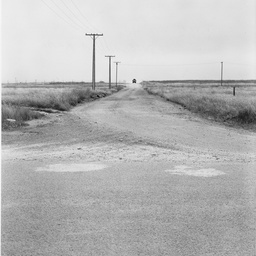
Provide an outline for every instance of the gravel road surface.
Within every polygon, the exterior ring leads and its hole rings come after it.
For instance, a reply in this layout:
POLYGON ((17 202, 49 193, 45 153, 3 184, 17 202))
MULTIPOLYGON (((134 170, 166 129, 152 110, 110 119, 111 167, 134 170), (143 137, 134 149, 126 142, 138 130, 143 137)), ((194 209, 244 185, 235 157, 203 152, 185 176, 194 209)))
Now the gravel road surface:
POLYGON ((106 98, 78 106, 69 112, 51 114, 40 120, 31 121, 29 126, 16 131, 2 133, 2 255, 45 255, 50 256, 65 255, 140 256, 144 255, 197 256, 205 255, 256 256, 256 246, 255 208, 256 174, 256 132, 228 127, 201 118, 180 107, 155 96, 150 95, 142 89, 140 84, 130 84, 123 90, 106 98))

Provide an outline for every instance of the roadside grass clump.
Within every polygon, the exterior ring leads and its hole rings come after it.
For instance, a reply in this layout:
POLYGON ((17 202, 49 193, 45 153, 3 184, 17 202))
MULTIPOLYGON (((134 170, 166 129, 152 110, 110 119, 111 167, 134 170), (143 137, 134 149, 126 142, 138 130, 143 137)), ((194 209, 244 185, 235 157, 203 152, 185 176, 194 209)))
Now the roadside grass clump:
MULTIPOLYGON (((61 90, 55 90, 49 89, 51 90, 43 90, 40 92, 36 91, 32 91, 26 94, 15 95, 17 96, 12 95, 9 97, 3 97, 2 104, 10 104, 16 106, 28 107, 37 108, 48 108, 63 111, 69 111, 72 106, 76 106, 79 103, 83 102, 83 101, 92 99, 99 95, 103 96, 103 92, 99 91, 92 91, 89 89, 83 89, 61 90)), ((108 93, 105 93, 105 97, 106 95, 108 93)))
POLYGON ((118 84, 116 88, 117 91, 119 91, 123 89, 124 87, 124 85, 120 84, 118 84))
POLYGON ((211 96, 188 94, 190 95, 174 95, 166 94, 168 95, 163 95, 166 99, 181 105, 191 111, 203 115, 203 116, 212 118, 218 121, 225 121, 232 120, 241 123, 247 123, 245 124, 256 122, 256 105, 254 101, 244 101, 238 98, 231 99, 225 96, 220 97, 217 95, 211 96))
POLYGON ((239 96, 232 96, 232 88, 228 87, 227 88, 213 87, 198 88, 188 87, 174 87, 176 88, 169 87, 153 86, 148 84, 145 88, 148 92, 154 95, 158 95, 169 101, 176 103, 191 111, 192 112, 197 113, 206 118, 215 119, 213 120, 224 122, 229 122, 242 124, 256 124, 256 87, 245 88, 247 87, 239 88, 239 96))
POLYGON ((13 127, 21 125, 25 121, 39 118, 43 116, 41 112, 37 112, 38 110, 43 111, 47 109, 51 109, 61 111, 67 111, 78 104, 83 102, 95 100, 95 99, 104 97, 111 94, 111 91, 107 90, 99 90, 93 91, 88 88, 77 88, 73 89, 67 88, 44 88, 40 89, 29 89, 15 92, 17 89, 10 91, 7 93, 3 91, 2 94, 2 129, 8 128, 8 126, 13 127), (6 119, 11 119, 16 120, 11 122, 6 119))
POLYGON ((26 121, 28 120, 40 118, 42 115, 42 114, 30 110, 30 109, 7 104, 3 104, 2 107, 2 119, 13 119, 17 121, 26 121))
POLYGON ((20 107, 8 104, 2 104, 2 117, 1 115, 2 121, 2 128, 5 129, 18 127, 23 125, 24 121, 29 121, 29 120, 41 118, 44 115, 40 113, 33 111, 28 108, 20 107))

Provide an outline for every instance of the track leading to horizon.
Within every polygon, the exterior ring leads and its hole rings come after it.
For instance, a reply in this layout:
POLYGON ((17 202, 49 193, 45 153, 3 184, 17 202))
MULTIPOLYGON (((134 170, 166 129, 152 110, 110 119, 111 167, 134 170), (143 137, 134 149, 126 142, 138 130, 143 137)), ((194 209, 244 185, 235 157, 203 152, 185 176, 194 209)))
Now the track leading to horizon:
POLYGON ((68 113, 54 115, 47 119, 31 122, 31 126, 15 132, 4 132, 2 153, 2 255, 243 255, 252 255, 255 251, 255 159, 256 137, 255 133, 228 127, 202 119, 178 106, 165 101, 158 97, 147 94, 139 84, 129 84, 127 88, 107 98, 77 107, 68 113))

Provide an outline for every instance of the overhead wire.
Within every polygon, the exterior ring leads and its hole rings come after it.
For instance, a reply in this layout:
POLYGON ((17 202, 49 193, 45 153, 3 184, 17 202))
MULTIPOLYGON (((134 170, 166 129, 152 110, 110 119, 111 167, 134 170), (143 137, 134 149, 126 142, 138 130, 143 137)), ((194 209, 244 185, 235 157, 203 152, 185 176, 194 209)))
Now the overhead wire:
MULTIPOLYGON (((90 26, 83 24, 85 23, 80 20, 82 19, 77 18, 74 12, 68 7, 66 3, 60 0, 62 4, 67 8, 65 9, 65 10, 58 5, 54 0, 51 1, 55 8, 51 5, 46 2, 45 0, 41 0, 47 8, 51 10, 55 15, 66 23, 73 28, 79 31, 81 31, 81 29, 84 33, 86 28, 91 30, 91 24, 90 26), (76 20, 70 16, 70 12, 76 19, 76 20), (64 11, 67 9, 69 11, 64 11), (79 23, 76 22, 78 21, 79 23)), ((101 54, 103 57, 106 53, 106 44, 104 45, 100 39, 100 44, 98 44, 98 49, 101 53, 101 54)), ((71 0, 74 6, 75 6, 74 2, 71 0)), ((82 14, 79 10, 79 12, 82 16, 82 14)))
MULTIPOLYGON (((100 44, 96 44, 99 46, 99 50, 102 54, 103 55, 106 53, 104 48, 102 44, 101 43, 101 39, 100 42, 99 40, 100 44)), ((98 38, 97 36, 95 40, 97 41, 97 37, 98 38)), ((93 38, 91 35, 90 37, 93 39, 93 38)))
MULTIPOLYGON (((64 12, 62 8, 60 8, 53 0, 52 2, 58 9, 61 13, 65 15, 65 17, 68 17, 68 20, 59 14, 56 10, 56 7, 55 9, 51 6, 44 0, 40 0, 45 4, 45 6, 49 9, 57 16, 62 20, 73 28, 79 31, 83 31, 84 33, 84 28, 80 28, 82 27, 80 25, 79 27, 77 23, 73 21, 73 19, 64 12)), ((102 44, 98 44, 99 48, 98 48, 102 55, 106 54, 105 53, 105 50, 102 44)))
MULTIPOLYGON (((64 5, 66 9, 65 10, 59 6, 58 6, 54 0, 52 0, 52 1, 57 8, 67 17, 82 30, 83 30, 83 32, 88 29, 91 30, 91 26, 90 28, 87 24, 84 24, 84 21, 83 23, 79 17, 78 19, 78 17, 65 2, 64 0, 60 0, 60 1, 62 4, 63 7, 64 5), (76 20, 73 19, 75 18, 76 20)), ((104 44, 103 44, 101 40, 100 41, 100 45, 99 43, 100 51, 104 54, 106 52, 106 48, 104 44)))
POLYGON ((76 29, 80 31, 80 29, 79 29, 72 23, 71 23, 64 18, 49 5, 43 0, 41 0, 45 5, 46 6, 61 19, 69 25, 76 29))
POLYGON ((99 50, 101 51, 102 55, 106 54, 106 51, 103 45, 101 40, 99 40, 99 44, 96 45, 99 46, 99 50))
POLYGON ((65 7, 73 16, 80 24, 80 25, 83 29, 90 28, 82 22, 78 17, 71 9, 65 2, 64 0, 60 0, 60 1, 65 7))
POLYGON ((103 36, 103 41, 105 44, 108 51, 111 52, 111 50, 105 38, 103 36))
POLYGON ((59 9, 61 13, 65 15, 70 21, 80 29, 84 30, 84 27, 79 24, 71 17, 69 17, 71 16, 67 14, 66 11, 62 10, 64 9, 62 8, 53 0, 50 1, 59 9))
MULTIPOLYGON (((58 5, 54 0, 50 0, 58 9, 62 14, 70 20, 70 22, 69 22, 61 16, 50 6, 43 0, 41 1, 50 9, 60 18, 70 25, 71 25, 77 29, 85 31, 84 30, 86 27, 90 29, 94 27, 90 23, 90 26, 86 24, 86 26, 82 20, 76 16, 76 15, 71 9, 65 2, 64 0, 60 0, 60 3, 62 3, 62 6, 65 6, 65 10, 58 5), (73 19, 75 18, 76 20, 73 19)), ((199 65, 204 65, 215 64, 219 62, 215 62, 213 63, 196 63, 190 64, 192 63, 186 64, 136 64, 127 64, 123 63, 123 66, 168 66, 178 66, 199 65)), ((110 48, 107 43, 104 37, 102 41, 101 39, 99 44, 99 49, 103 54, 107 52, 106 51, 110 52, 110 48)), ((72 3, 75 8, 80 15, 85 20, 89 23, 87 18, 85 16, 80 10, 76 3, 72 0, 71 1, 72 3)), ((98 28, 97 31, 99 31, 98 28)))
POLYGON ((246 66, 254 66, 255 68, 256 62, 255 64, 251 64, 239 63, 225 62, 223 63, 226 64, 224 63, 233 65, 246 66))
MULTIPOLYGON (((90 23, 86 16, 83 13, 75 2, 74 0, 71 0, 71 2, 75 8, 75 9, 82 19, 88 24, 87 26, 91 29, 97 32, 100 32, 99 28, 98 28, 90 23)), ((110 52, 110 49, 107 42, 106 43, 106 39, 103 37, 101 41, 100 39, 100 43, 99 43, 104 50, 104 51, 109 52, 110 52)), ((82 22, 80 18, 79 20, 82 22)), ((83 23, 84 25, 84 22, 83 23)))
POLYGON ((103 35, 102 40, 99 40, 99 43, 104 50, 106 55, 108 52, 108 51, 105 44, 104 43, 104 37, 103 35))
POLYGON ((166 67, 172 66, 176 67, 177 66, 192 66, 196 65, 194 66, 199 65, 210 65, 220 63, 218 62, 213 62, 211 63, 198 63, 182 64, 125 64, 125 63, 122 65, 129 66, 168 66, 166 67))
POLYGON ((85 21, 86 22, 89 24, 89 28, 90 27, 97 32, 100 32, 98 28, 97 28, 89 22, 89 21, 86 17, 81 11, 80 9, 75 2, 76 1, 71 0, 72 3, 75 8, 81 16, 85 21))
MULTIPOLYGON (((83 33, 86 26, 80 19, 76 18, 83 26, 79 24, 71 17, 60 7, 52 0, 51 1, 58 9, 63 14, 69 19, 67 20, 62 16, 53 8, 43 0, 41 0, 45 5, 48 8, 56 15, 66 23, 71 26, 77 30, 81 31, 82 29, 83 33)), ((206 65, 217 64, 221 62, 214 62, 210 63, 198 63, 178 64, 136 64, 122 63, 123 66, 136 66, 140 67, 147 66, 153 66, 151 67, 158 66, 163 66, 169 67, 173 66, 174 67, 183 66, 204 65, 206 65)), ((103 38, 103 43, 100 39, 99 48, 99 49, 103 55, 104 54, 108 51, 110 52, 110 49, 104 37, 103 38)), ((224 62, 224 63, 233 65, 246 66, 255 66, 255 64, 236 63, 230 62, 224 62)), ((73 0, 71 0, 71 1, 76 9, 85 20, 89 23, 85 16, 83 14, 73 0)), ((74 12, 66 5, 66 3, 61 0, 60 0, 73 16, 76 17, 74 12)), ((88 28, 93 28, 93 27, 90 23, 90 27, 87 25, 88 28)))
POLYGON ((92 26, 90 25, 85 24, 71 9, 63 0, 60 0, 60 2, 56 3, 57 2, 53 0, 49 0, 53 3, 52 4, 57 8, 53 8, 53 6, 49 5, 49 2, 47 5, 46 1, 42 0, 43 3, 53 12, 60 18, 70 25, 71 24, 84 32, 87 30, 92 30, 92 26), (58 12, 56 11, 58 8, 58 12), (62 17, 64 16, 65 18, 62 17), (60 14, 61 12, 61 16, 60 14))

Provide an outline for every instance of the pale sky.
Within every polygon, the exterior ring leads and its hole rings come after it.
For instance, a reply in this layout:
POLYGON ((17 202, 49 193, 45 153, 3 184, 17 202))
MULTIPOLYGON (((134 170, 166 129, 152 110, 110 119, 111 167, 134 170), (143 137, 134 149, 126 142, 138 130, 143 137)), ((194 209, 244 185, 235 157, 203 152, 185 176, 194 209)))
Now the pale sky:
MULTIPOLYGON (((18 82, 33 81, 91 81, 92 57, 92 39, 84 33, 101 33, 105 35, 96 39, 96 81, 108 81, 108 60, 104 55, 115 55, 114 61, 120 61, 118 76, 118 80, 130 82, 132 78, 136 78, 140 81, 145 80, 202 79, 220 79, 220 62, 224 61, 224 79, 256 79, 256 0, 108 0, 2 0, 2 37, 1 41, 2 53, 1 63, 2 69, 2 82, 14 82, 16 78, 18 82)), ((115 64, 112 64, 112 81, 115 82, 115 64)))

